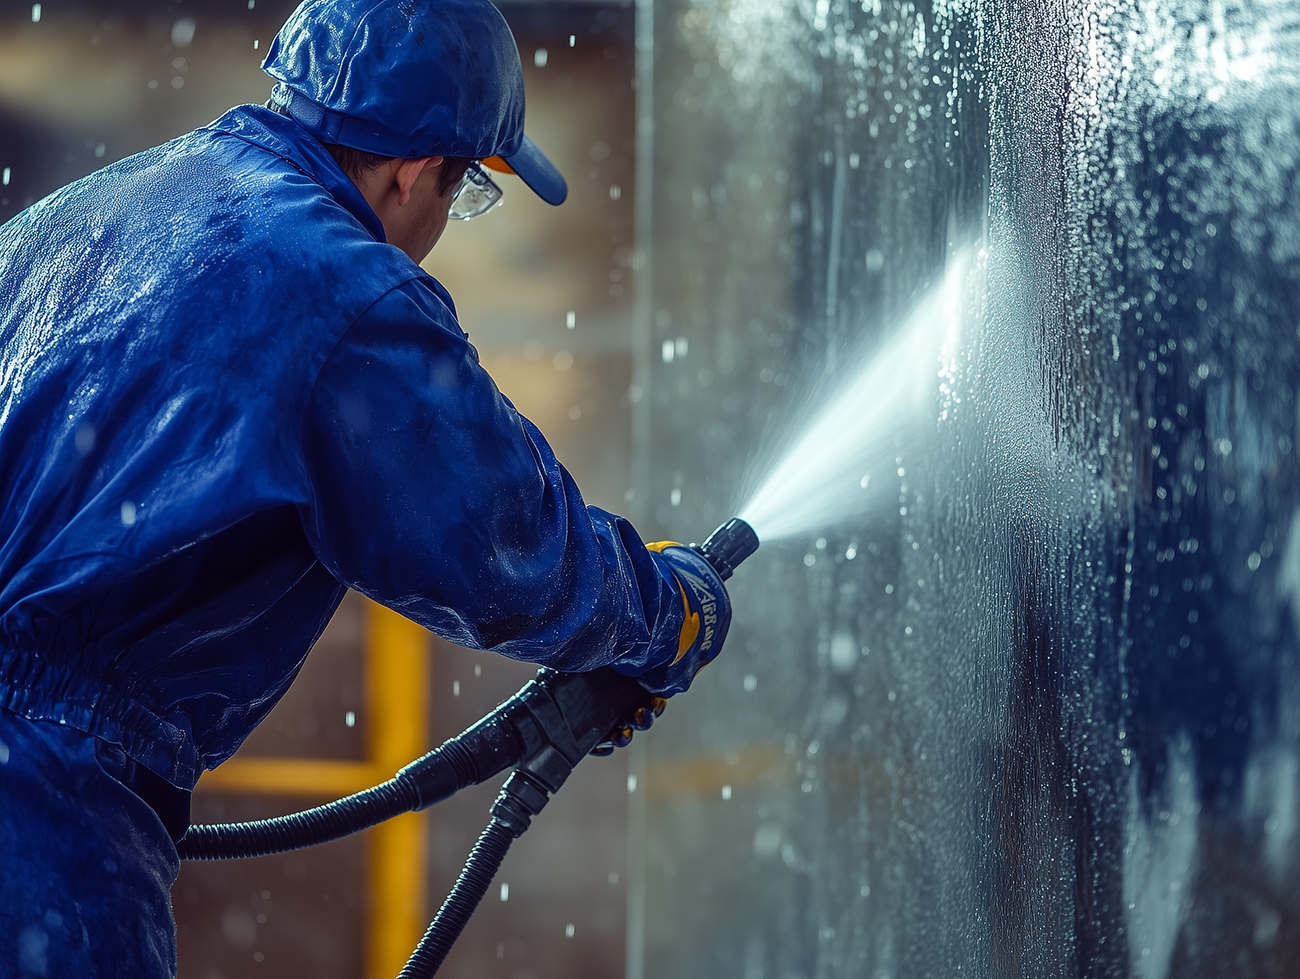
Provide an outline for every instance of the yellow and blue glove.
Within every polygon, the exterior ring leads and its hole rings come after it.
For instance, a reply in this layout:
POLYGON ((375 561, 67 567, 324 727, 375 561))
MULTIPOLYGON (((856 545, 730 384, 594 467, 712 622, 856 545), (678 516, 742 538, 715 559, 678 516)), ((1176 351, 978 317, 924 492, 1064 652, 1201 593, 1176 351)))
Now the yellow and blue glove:
POLYGON ((636 730, 647 730, 663 711, 669 697, 687 690, 696 674, 717 656, 725 639, 731 619, 730 600, 722 580, 709 562, 694 549, 672 541, 663 541, 645 545, 654 555, 661 574, 674 585, 682 600, 682 618, 675 657, 640 674, 635 679, 654 696, 650 706, 638 709, 625 726, 615 731, 609 741, 597 747, 592 753, 602 755, 627 744, 636 730))
POLYGON ((652 693, 667 698, 686 690, 697 673, 720 653, 730 623, 731 611, 729 597, 721 578, 708 561, 694 549, 671 541, 646 544, 647 549, 656 554, 661 571, 671 578, 683 601, 683 616, 675 658, 638 676, 639 683, 652 693))

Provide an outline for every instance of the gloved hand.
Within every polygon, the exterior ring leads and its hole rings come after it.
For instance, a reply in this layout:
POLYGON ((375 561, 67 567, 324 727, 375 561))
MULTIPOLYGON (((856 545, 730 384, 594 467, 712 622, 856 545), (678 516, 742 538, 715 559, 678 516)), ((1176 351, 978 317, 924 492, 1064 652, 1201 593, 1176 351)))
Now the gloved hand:
POLYGON ((720 651, 730 623, 731 611, 729 597, 721 578, 705 558, 693 549, 671 541, 647 544, 647 549, 655 553, 661 573, 671 580, 683 600, 684 620, 679 634, 677 654, 673 660, 640 674, 636 679, 651 693, 665 698, 687 690, 696 673, 715 658, 720 651))
POLYGON ((662 714, 667 704, 666 698, 656 696, 652 698, 649 706, 637 709, 627 723, 611 732, 610 739, 599 744, 590 751, 591 755, 604 757, 612 754, 616 748, 625 747, 632 739, 634 732, 647 730, 653 725, 654 719, 662 714))
POLYGON ((697 673, 718 655, 728 630, 731 616, 730 600, 722 580, 706 559, 693 549, 671 541, 646 544, 647 548, 655 554, 660 573, 674 584, 683 601, 684 617, 675 658, 641 674, 636 678, 654 697, 650 706, 638 709, 625 726, 615 731, 608 742, 602 743, 591 753, 603 756, 630 742, 634 730, 647 730, 666 705, 666 698, 686 690, 697 673))

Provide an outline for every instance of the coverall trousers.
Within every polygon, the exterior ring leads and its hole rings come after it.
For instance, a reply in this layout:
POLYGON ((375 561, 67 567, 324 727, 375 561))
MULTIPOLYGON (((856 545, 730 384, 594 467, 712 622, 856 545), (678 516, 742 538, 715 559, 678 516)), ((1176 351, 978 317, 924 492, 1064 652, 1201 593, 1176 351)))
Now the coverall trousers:
POLYGON ((0 708, 0 923, 0 978, 49 977, 53 979, 168 979, 176 974, 175 928, 168 893, 179 872, 178 851, 156 811, 130 788, 134 766, 120 749, 85 733, 51 722, 31 721, 0 708))

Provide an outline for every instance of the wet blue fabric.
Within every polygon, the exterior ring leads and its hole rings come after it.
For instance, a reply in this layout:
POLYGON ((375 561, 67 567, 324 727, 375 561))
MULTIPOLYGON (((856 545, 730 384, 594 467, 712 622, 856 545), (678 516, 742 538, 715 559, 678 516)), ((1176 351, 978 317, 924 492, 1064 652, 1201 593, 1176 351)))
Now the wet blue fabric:
POLYGON ((229 756, 282 695, 349 586, 453 640, 570 671, 610 664, 630 675, 643 673, 674 658, 684 614, 676 578, 662 557, 646 551, 629 523, 585 503, 539 432, 498 392, 458 324, 447 292, 396 248, 384 244, 379 222, 327 151, 296 122, 260 107, 240 107, 206 128, 114 164, 34 205, 0 228, 0 705, 31 719, 54 720, 122 746, 127 755, 182 789, 229 756))
POLYGON ((176 948, 169 893, 180 867, 177 852, 166 830, 148 804, 128 786, 132 765, 122 750, 72 728, 48 722, 32 722, 0 708, 0 922, 0 976, 12 979, 76 977, 80 979, 165 979, 176 974, 176 948))
POLYGON ((411 158, 440 155, 477 159, 500 155, 542 199, 556 206, 565 200, 568 188, 558 170, 524 134, 525 102, 523 76, 516 43, 502 15, 489 0, 440 0, 436 3, 415 3, 410 0, 306 0, 291 15, 270 46, 262 69, 278 81, 272 97, 320 140, 386 156, 411 158))

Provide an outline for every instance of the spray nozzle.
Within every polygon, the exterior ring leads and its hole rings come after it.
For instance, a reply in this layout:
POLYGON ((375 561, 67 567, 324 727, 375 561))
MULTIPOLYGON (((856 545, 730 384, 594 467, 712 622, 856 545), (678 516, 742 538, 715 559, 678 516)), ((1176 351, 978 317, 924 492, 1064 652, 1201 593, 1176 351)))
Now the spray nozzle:
POLYGON ((715 569, 723 581, 730 578, 736 567, 756 551, 761 543, 751 525, 736 516, 723 524, 710 534, 703 544, 694 547, 715 569))

